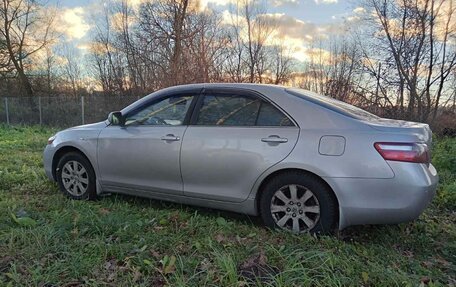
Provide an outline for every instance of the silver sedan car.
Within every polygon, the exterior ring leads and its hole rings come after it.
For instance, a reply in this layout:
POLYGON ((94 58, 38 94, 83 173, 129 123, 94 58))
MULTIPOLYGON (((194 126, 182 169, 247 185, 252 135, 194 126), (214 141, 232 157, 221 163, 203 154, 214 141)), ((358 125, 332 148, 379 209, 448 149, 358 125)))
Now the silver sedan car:
POLYGON ((106 121, 72 128, 59 132, 48 140, 44 153, 44 165, 47 176, 57 182, 63 193, 74 199, 92 199, 101 194, 120 193, 238 212, 253 215, 260 215, 267 226, 276 227, 298 233, 308 232, 323 233, 353 225, 368 224, 391 224, 413 220, 419 216, 431 200, 435 192, 438 179, 437 173, 430 161, 429 149, 432 134, 427 124, 381 118, 348 104, 304 90, 270 85, 244 84, 196 84, 173 87, 152 93, 120 111, 111 113, 106 121))

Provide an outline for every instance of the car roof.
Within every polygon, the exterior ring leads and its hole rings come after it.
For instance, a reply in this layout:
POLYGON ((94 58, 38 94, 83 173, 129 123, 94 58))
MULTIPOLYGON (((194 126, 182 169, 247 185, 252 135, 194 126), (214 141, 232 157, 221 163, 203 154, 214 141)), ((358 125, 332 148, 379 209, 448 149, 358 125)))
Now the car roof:
POLYGON ((187 84, 174 86, 170 87, 160 90, 161 91, 168 90, 166 91, 177 90, 185 89, 212 88, 241 88, 255 90, 261 89, 262 90, 269 88, 272 89, 284 90, 287 88, 286 87, 278 85, 268 84, 246 83, 198 83, 196 84, 187 84))

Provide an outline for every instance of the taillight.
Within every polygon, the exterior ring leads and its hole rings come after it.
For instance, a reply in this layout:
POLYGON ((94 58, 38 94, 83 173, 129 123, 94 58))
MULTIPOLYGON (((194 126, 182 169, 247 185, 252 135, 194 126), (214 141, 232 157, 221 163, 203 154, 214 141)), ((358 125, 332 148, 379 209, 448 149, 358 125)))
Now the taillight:
POLYGON ((419 163, 430 163, 430 158, 429 151, 427 145, 423 143, 407 143, 385 142, 378 142, 373 145, 376 149, 385 160, 396 161, 408 162, 419 163))

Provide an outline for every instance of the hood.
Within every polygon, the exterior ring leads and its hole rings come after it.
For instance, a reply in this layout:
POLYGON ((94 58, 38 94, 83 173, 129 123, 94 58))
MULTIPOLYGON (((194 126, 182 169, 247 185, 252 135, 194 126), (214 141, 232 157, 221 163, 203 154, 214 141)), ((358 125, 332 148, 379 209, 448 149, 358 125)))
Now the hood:
POLYGON ((106 121, 101 121, 96 123, 88 124, 77 126, 66 129, 67 130, 79 130, 96 129, 101 129, 107 126, 106 121))

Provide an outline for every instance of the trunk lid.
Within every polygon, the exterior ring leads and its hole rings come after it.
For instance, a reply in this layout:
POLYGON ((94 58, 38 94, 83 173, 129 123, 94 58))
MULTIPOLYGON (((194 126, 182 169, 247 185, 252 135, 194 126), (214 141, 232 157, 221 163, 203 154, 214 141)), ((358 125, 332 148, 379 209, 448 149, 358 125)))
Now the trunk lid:
POLYGON ((367 123, 368 125, 377 130, 385 132, 404 133, 417 135, 420 141, 426 143, 430 148, 432 141, 432 132, 428 124, 408 121, 390 119, 382 118, 376 118, 374 119, 370 119, 367 123))

